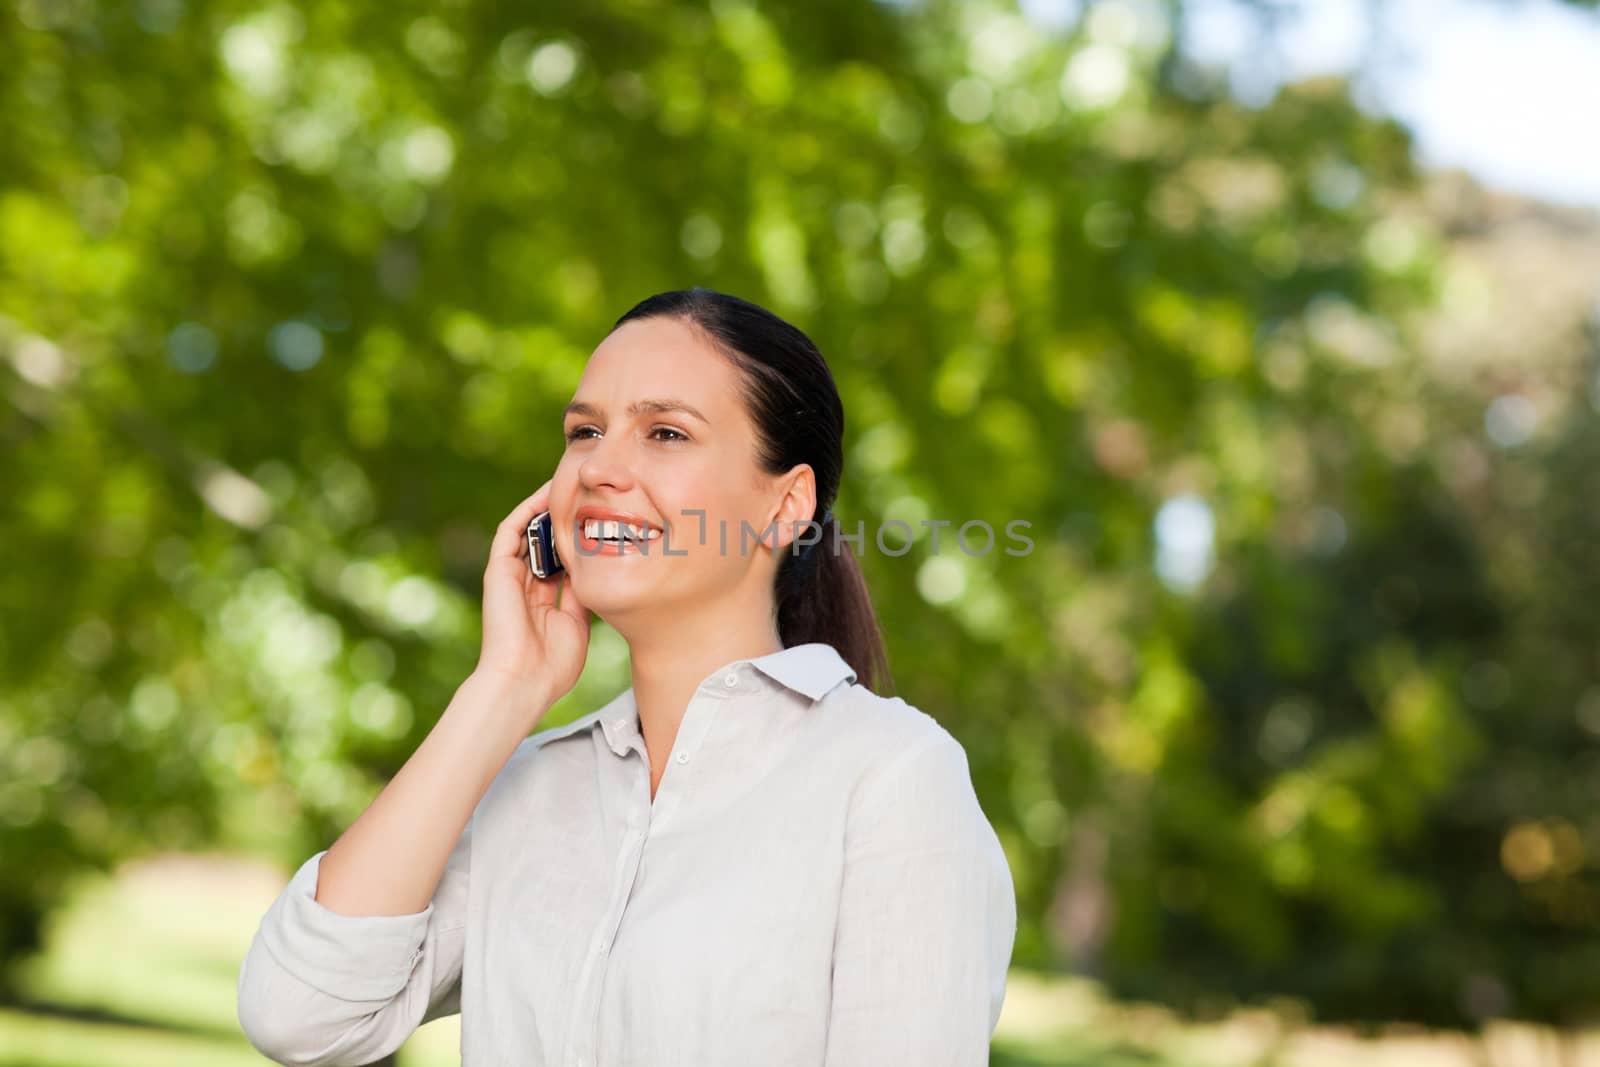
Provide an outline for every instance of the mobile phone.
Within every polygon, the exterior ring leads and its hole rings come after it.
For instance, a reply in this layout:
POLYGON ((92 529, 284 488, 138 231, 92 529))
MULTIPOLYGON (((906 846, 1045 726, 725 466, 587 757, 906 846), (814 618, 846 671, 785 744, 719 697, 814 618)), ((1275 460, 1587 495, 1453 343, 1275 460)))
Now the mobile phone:
POLYGON ((565 569, 557 554, 553 537, 553 526, 550 513, 546 511, 534 517, 526 529, 529 567, 534 576, 542 579, 552 577, 565 569))

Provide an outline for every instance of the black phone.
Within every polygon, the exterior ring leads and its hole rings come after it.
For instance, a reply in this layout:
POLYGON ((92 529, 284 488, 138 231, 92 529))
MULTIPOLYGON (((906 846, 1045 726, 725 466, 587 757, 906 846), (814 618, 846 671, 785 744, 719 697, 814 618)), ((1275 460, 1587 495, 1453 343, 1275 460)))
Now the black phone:
POLYGON ((546 511, 534 517, 530 522, 526 530, 530 571, 540 579, 552 577, 565 569, 557 554, 553 537, 553 526, 550 513, 546 511))

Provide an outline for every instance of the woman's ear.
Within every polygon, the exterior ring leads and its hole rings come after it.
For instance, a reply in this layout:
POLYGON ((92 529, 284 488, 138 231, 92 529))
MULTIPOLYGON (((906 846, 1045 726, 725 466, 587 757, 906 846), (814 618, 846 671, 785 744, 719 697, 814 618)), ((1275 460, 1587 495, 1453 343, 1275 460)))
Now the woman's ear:
POLYGON ((772 547, 776 550, 787 548, 803 528, 803 524, 812 519, 816 509, 816 492, 814 472, 809 464, 798 464, 785 476, 782 483, 785 487, 773 520, 777 525, 777 541, 772 547))

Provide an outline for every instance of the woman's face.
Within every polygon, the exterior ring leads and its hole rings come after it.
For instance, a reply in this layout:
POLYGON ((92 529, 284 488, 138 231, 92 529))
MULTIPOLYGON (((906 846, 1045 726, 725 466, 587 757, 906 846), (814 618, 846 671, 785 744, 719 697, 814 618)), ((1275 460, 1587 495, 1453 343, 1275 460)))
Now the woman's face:
POLYGON ((700 608, 754 582, 769 583, 778 560, 754 541, 776 519, 785 545, 792 537, 790 522, 802 522, 811 515, 805 496, 814 492, 805 465, 783 475, 766 475, 756 464, 757 438, 740 396, 740 371, 693 327, 675 318, 632 319, 611 333, 592 354, 564 418, 565 451, 552 480, 550 503, 556 548, 581 602, 608 621, 647 611, 700 608), (589 523, 619 516, 663 533, 647 544, 602 542, 588 535, 615 533, 615 529, 589 523), (751 527, 741 552, 741 520, 751 527), (801 480, 799 502, 786 490, 801 480))

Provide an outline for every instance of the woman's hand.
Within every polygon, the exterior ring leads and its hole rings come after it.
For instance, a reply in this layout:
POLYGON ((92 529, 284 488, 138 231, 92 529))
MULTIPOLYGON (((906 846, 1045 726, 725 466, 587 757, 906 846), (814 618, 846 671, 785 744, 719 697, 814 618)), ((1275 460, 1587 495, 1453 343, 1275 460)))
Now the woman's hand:
POLYGON ((546 579, 534 577, 527 561, 526 528, 534 516, 547 509, 550 480, 515 508, 496 528, 484 577, 482 649, 474 674, 501 676, 527 688, 531 704, 538 704, 537 716, 575 685, 586 660, 590 629, 590 613, 573 592, 567 570, 546 579))

